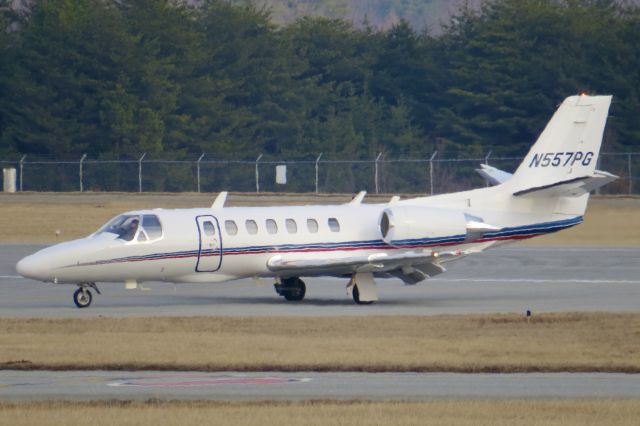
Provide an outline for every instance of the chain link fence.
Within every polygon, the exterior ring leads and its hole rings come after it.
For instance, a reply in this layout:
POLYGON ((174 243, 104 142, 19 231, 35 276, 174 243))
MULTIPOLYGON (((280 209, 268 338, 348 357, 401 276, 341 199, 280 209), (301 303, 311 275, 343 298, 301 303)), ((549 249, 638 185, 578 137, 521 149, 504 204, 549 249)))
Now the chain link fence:
MULTIPOLYGON (((329 159, 319 155, 311 159, 291 160, 272 159, 261 156, 251 160, 209 158, 204 154, 194 158, 177 160, 151 158, 143 154, 134 159, 94 159, 84 156, 74 159, 42 158, 31 156, 0 160, 2 168, 16 168, 17 191, 186 192, 217 192, 221 191, 254 192, 293 192, 352 193, 363 190, 373 193, 413 193, 438 194, 481 187, 487 184, 475 171, 482 162, 512 173, 523 158, 509 157, 457 158, 443 158, 435 154, 426 158, 387 158, 381 154, 371 159, 329 159), (286 166, 286 183, 276 183, 276 166, 286 166)), ((598 168, 616 174, 619 179, 601 189, 601 194, 636 194, 640 192, 640 152, 624 153, 601 153, 598 168)))

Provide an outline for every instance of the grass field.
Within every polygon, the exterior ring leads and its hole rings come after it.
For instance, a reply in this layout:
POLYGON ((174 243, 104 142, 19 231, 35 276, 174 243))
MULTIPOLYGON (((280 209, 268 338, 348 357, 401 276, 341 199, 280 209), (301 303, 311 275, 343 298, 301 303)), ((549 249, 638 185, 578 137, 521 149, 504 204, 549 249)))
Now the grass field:
POLYGON ((268 317, 99 318, 91 319, 0 319, 0 368, 49 369, 172 369, 222 371, 425 371, 492 372, 577 371, 640 372, 640 314, 543 314, 528 320, 516 314, 492 315, 450 315, 423 317, 268 317))
MULTIPOLYGON (((216 194, 170 194, 90 193, 77 194, 55 193, 21 193, 17 194, 0 194, 0 243, 53 243, 85 236, 93 232, 115 215, 128 210, 159 207, 170 208, 205 207, 210 206, 216 194)), ((637 219, 640 212, 640 198, 592 198, 583 224, 566 231, 528 241, 523 244, 545 245, 640 246, 640 223, 637 219)), ((285 195, 263 194, 232 194, 227 205, 262 205, 331 204, 346 202, 350 199, 349 195, 317 195, 299 194, 285 195)), ((367 197, 368 201, 383 202, 388 200, 389 196, 367 197)))
POLYGON ((442 401, 420 402, 366 402, 344 401, 274 402, 123 402, 116 401, 98 402, 62 402, 0 403, 0 421, 4 424, 16 426, 54 424, 90 424, 94 426, 109 425, 142 425, 174 424, 187 425, 216 424, 240 424, 248 426, 270 424, 283 426, 292 425, 437 425, 517 425, 521 426, 538 425, 636 425, 640 416, 640 400, 573 400, 551 401, 515 401, 442 401))

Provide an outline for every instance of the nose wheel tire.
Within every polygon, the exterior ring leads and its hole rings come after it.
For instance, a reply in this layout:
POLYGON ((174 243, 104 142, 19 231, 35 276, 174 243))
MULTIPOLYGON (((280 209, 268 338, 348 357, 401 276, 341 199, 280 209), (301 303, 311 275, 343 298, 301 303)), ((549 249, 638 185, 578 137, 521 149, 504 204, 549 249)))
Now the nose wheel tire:
POLYGON ((91 305, 92 299, 92 294, 89 290, 81 288, 75 291, 73 297, 75 305, 79 308, 85 308, 91 305))

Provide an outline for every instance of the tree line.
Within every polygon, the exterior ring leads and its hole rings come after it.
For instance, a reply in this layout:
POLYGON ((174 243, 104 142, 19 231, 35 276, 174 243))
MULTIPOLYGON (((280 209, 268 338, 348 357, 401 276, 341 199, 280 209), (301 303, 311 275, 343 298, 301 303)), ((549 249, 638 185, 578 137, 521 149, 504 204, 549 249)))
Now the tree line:
MULTIPOLYGON (((254 0, 257 5, 263 5, 269 8, 273 22, 282 25, 289 24, 298 19, 305 16, 321 16, 333 19, 346 19, 353 22, 357 26, 364 26, 368 25, 380 29, 388 29, 403 19, 419 30, 427 28, 433 31, 439 31, 441 23, 447 21, 452 12, 463 3, 476 7, 483 0, 298 0, 294 1, 286 0, 254 0)), ((247 0, 227 0, 232 3, 241 4, 247 0)))
POLYGON ((205 0, 194 6, 177 0, 35 0, 26 11, 11 9, 9 0, 0 0, 0 52, 0 155, 78 156, 85 153, 94 158, 132 158, 145 151, 149 157, 192 158, 204 152, 217 158, 252 158, 261 153, 273 158, 308 158, 324 152, 325 158, 373 158, 378 152, 397 157, 427 156, 437 149, 441 155, 476 154, 523 155, 545 125, 558 103, 566 96, 583 92, 615 95, 606 137, 607 151, 640 149, 640 9, 614 0, 492 0, 479 9, 462 7, 438 35, 416 30, 404 20, 385 31, 336 19, 304 17, 284 26, 274 25, 269 9, 248 3, 205 0))

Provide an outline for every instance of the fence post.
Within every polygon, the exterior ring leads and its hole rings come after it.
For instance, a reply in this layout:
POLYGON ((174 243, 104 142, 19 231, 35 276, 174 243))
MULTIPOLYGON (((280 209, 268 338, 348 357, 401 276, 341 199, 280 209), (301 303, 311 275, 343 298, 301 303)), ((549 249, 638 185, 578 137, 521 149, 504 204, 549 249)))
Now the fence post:
POLYGON ((143 154, 138 161, 138 171, 139 189, 140 194, 142 191, 142 162, 144 158, 146 155, 146 153, 143 153, 143 154))
POLYGON ((19 188, 20 192, 23 192, 23 169, 24 161, 27 155, 23 155, 20 160, 19 165, 20 181, 19 188))
POLYGON ((324 153, 320 153, 315 162, 315 193, 318 194, 319 192, 319 162, 323 154, 324 153))
POLYGON ((378 168, 378 164, 379 160, 382 155, 382 153, 379 153, 375 160, 375 191, 377 195, 379 192, 379 185, 378 168))
POLYGON ((201 192, 200 169, 200 163, 203 158, 205 155, 205 153, 202 153, 200 157, 198 158, 197 163, 197 192, 199 193, 201 192))
POLYGON ((434 181, 433 168, 433 161, 436 156, 438 152, 437 149, 432 155, 429 160, 430 172, 430 195, 434 195, 434 186, 433 179, 434 181))
POLYGON ((633 192, 633 187, 632 168, 631 153, 628 153, 628 171, 629 181, 628 190, 630 196, 633 192))
POLYGON ((82 194, 83 191, 83 163, 87 156, 86 152, 81 158, 79 164, 79 189, 82 194))
POLYGON ((256 192, 259 193, 260 192, 259 181, 259 162, 263 155, 264 154, 260 154, 257 158, 255 162, 255 170, 256 188, 256 192))

